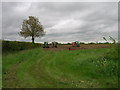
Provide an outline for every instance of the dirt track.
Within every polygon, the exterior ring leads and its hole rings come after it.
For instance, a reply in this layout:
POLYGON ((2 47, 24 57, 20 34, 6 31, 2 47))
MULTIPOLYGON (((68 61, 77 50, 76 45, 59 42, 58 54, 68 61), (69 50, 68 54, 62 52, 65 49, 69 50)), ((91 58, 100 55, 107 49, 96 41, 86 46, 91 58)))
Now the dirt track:
POLYGON ((108 44, 91 44, 87 45, 86 43, 86 45, 82 44, 82 45, 79 46, 81 47, 72 47, 72 45, 58 45, 58 47, 56 48, 52 48, 52 47, 50 44, 50 48, 42 48, 45 50, 60 51, 63 50, 75 50, 86 49, 99 48, 109 48, 111 46, 108 44))

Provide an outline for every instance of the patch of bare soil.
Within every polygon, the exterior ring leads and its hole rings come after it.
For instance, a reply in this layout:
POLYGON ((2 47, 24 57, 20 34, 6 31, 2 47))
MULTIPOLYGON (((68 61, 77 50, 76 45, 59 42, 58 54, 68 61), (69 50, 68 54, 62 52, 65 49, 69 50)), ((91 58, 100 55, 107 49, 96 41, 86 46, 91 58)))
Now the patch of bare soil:
POLYGON ((92 49, 97 48, 110 48, 110 45, 108 44, 92 44, 86 45, 88 44, 83 44, 81 45, 79 46, 81 47, 72 47, 72 45, 58 45, 58 47, 56 48, 52 48, 51 44, 50 47, 51 48, 43 48, 43 50, 48 50, 55 51, 68 50, 77 50, 86 49, 90 49, 94 48, 92 49))

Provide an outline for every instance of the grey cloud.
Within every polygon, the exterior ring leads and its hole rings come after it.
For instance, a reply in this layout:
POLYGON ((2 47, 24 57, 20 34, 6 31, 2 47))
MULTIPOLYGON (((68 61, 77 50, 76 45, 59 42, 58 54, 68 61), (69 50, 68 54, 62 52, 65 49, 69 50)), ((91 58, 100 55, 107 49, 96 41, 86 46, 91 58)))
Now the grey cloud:
POLYGON ((86 42, 93 41, 102 41, 102 37, 111 35, 112 36, 115 38, 117 38, 117 18, 118 20, 117 15, 117 3, 105 3, 87 2, 85 3, 81 2, 77 3, 79 2, 72 3, 74 2, 61 2, 55 3, 56 2, 51 2, 27 3, 15 3, 4 2, 2 6, 2 10, 3 12, 2 16, 3 22, 2 21, 3 27, 3 35, 4 39, 16 40, 25 41, 31 41, 31 38, 25 39, 19 36, 18 33, 20 30, 20 29, 23 19, 25 19, 29 16, 31 15, 36 16, 38 17, 41 23, 44 27, 45 31, 47 31, 46 35, 44 37, 40 38, 36 38, 36 42, 50 41, 50 42, 54 40, 64 42, 70 42, 75 40, 86 41, 86 42))
MULTIPOLYGON (((0 14, 0 39, 2 39, 2 14, 0 14)), ((2 13, 2 3, 0 1, 0 13, 2 13)))

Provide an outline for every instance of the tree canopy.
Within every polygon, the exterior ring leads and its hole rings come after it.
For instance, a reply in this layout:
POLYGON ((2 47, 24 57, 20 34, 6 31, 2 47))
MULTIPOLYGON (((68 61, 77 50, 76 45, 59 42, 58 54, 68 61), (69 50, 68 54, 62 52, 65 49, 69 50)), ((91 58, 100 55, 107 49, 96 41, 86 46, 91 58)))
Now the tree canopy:
POLYGON ((37 37, 41 37, 45 35, 45 33, 43 27, 39 21, 39 19, 33 16, 29 16, 29 18, 24 20, 23 21, 22 25, 21 30, 19 33, 19 35, 25 37, 25 38, 30 37, 32 37, 32 41, 34 44, 34 39, 37 37))

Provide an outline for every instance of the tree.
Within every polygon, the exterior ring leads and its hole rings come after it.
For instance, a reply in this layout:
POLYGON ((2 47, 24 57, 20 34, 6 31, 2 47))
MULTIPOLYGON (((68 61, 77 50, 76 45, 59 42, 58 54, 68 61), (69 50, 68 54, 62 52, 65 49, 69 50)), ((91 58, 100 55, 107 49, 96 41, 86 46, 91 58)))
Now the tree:
POLYGON ((20 33, 19 31, 19 35, 25 37, 23 38, 32 37, 32 42, 33 44, 36 37, 41 37, 45 35, 45 33, 43 27, 39 21, 39 19, 33 16, 29 16, 29 18, 24 20, 23 21, 22 27, 20 33))

